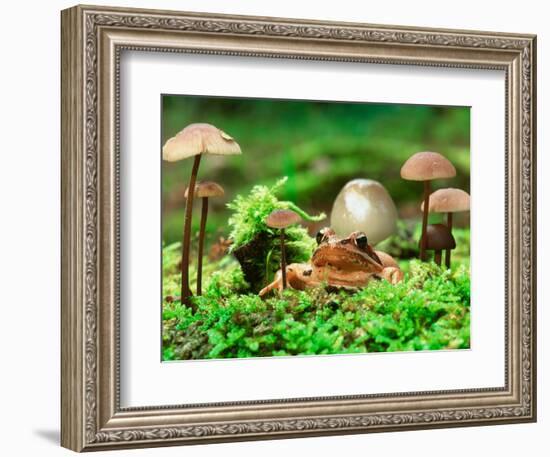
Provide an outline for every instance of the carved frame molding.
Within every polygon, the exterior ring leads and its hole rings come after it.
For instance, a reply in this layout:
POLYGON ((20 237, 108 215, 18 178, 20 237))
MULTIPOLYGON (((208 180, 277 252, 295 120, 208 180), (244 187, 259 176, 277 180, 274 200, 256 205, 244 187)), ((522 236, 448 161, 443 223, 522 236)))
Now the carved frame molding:
POLYGON ((536 313, 535 86, 536 41, 535 36, 451 30, 444 30, 254 17, 78 6, 62 11, 62 445, 77 451, 82 450, 334 434, 527 421, 536 419, 536 313), (506 239, 506 264, 507 304, 505 387, 455 391, 274 400, 238 403, 122 409, 119 403, 118 303, 119 143, 119 71, 121 51, 128 50, 342 61, 505 70, 506 74, 506 239))

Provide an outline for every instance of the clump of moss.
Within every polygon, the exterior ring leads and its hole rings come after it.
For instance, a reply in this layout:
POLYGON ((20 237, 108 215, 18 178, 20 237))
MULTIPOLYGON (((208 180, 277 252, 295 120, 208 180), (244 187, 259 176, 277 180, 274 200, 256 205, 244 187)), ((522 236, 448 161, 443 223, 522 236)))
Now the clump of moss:
MULTIPOLYGON (((265 220, 272 211, 279 209, 291 209, 300 215, 305 221, 317 221, 322 220, 327 216, 323 213, 316 216, 309 215, 292 202, 279 200, 277 194, 288 179, 284 177, 271 187, 260 185, 254 186, 247 196, 239 195, 227 205, 233 212, 228 221, 231 230, 229 236, 232 242, 231 251, 239 261, 246 280, 250 285, 252 291, 256 292, 271 280, 280 265, 280 251, 277 231, 267 226, 265 220)), ((306 229, 300 226, 293 226, 285 229, 285 240, 287 262, 305 262, 310 258, 316 245, 315 240, 309 236, 306 229)))
POLYGON ((368 286, 353 293, 342 291, 330 292, 321 287, 304 291, 286 290, 282 295, 263 300, 256 295, 235 292, 246 289, 246 284, 237 264, 228 264, 209 277, 204 296, 193 298, 198 310, 194 313, 177 302, 165 303, 163 309, 163 360, 326 354, 469 348, 470 342, 470 272, 464 267, 448 270, 443 269, 434 264, 411 260, 403 282, 393 285, 385 281, 372 281, 368 286))

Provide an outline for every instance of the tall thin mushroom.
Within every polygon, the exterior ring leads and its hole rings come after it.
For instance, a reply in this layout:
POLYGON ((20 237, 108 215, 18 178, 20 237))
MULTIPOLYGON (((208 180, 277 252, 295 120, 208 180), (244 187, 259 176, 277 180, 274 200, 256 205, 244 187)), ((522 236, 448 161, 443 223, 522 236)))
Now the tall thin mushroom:
MULTIPOLYGON (((470 207, 470 197, 468 193, 460 189, 452 188, 438 189, 430 195, 428 212, 447 213, 447 225, 452 234, 453 222, 453 213, 458 212, 469 211, 470 207)), ((445 252, 445 264, 447 268, 450 268, 451 262, 451 250, 447 249, 445 252)), ((421 209, 423 212, 424 206, 422 202, 421 209)))
POLYGON ((189 256, 192 212, 193 198, 200 161, 202 154, 217 154, 221 155, 240 154, 241 149, 234 139, 221 130, 210 124, 199 123, 189 125, 173 137, 166 141, 162 151, 163 160, 173 162, 194 156, 194 161, 188 187, 189 191, 186 203, 183 238, 182 243, 181 282, 181 302, 188 306, 192 306, 190 298, 192 294, 189 285, 189 256))
POLYGON ((285 240, 285 228, 286 228, 301 221, 301 217, 295 212, 291 210, 274 210, 265 220, 266 225, 271 228, 280 229, 281 259, 281 268, 283 289, 286 289, 287 285, 286 272, 286 263, 285 240))
MULTIPOLYGON (((423 202, 425 208, 429 208, 430 188, 430 180, 449 178, 456 176, 456 170, 450 161, 440 154, 436 152, 419 152, 412 155, 404 164, 401 169, 401 177, 407 180, 420 181, 424 182, 423 202)), ((428 211, 423 211, 422 226, 422 233, 420 241, 420 259, 425 261, 426 241, 426 233, 428 222, 428 211)))
MULTIPOLYGON (((198 255, 196 292, 198 296, 202 295, 202 271, 203 253, 205 232, 208 210, 208 199, 211 197, 219 197, 224 195, 224 190, 218 183, 208 181, 206 182, 199 182, 195 188, 195 196, 202 199, 202 204, 199 237, 198 255)), ((185 192, 185 198, 188 198, 189 188, 185 192)))

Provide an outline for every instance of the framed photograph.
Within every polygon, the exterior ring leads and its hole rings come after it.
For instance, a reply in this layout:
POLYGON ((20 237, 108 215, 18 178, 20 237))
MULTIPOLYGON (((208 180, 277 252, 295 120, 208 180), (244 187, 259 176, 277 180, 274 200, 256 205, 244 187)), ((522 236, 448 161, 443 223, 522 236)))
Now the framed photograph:
POLYGON ((525 422, 536 421, 536 144, 536 37, 528 35, 83 6, 62 11, 62 445, 77 451, 525 422))

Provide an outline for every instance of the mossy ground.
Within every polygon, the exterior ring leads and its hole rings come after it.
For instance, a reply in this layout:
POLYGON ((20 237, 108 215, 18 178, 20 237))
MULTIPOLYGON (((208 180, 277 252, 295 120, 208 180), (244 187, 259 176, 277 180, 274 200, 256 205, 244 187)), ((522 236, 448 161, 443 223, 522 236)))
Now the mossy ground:
MULTIPOLYGON (((371 281, 368 286, 354 293, 343 291, 328 291, 321 287, 304 291, 287 290, 280 296, 274 295, 264 300, 249 291, 238 263, 229 254, 214 262, 207 262, 204 268, 204 295, 193 299, 198 308, 195 314, 177 300, 165 299, 179 295, 180 280, 179 273, 180 245, 176 243, 163 249, 163 360, 172 360, 352 353, 469 348, 470 342, 470 275, 464 258, 457 259, 450 270, 442 269, 431 263, 422 263, 416 260, 404 260, 400 262, 405 274, 404 281, 394 286, 385 281, 371 281)), ((191 268, 192 282, 196 275, 191 268)))
MULTIPOLYGON (((265 219, 272 210, 291 206, 306 218, 312 218, 288 201, 281 201, 276 197, 286 180, 279 180, 273 187, 255 186, 246 196, 239 196, 227 206, 234 212, 228 221, 232 243, 228 252, 213 262, 204 258, 203 273, 205 280, 202 296, 193 298, 197 311, 193 312, 174 298, 180 294, 180 243, 174 243, 163 248, 163 360, 327 354, 468 348, 470 343, 469 229, 453 230, 458 246, 454 252, 450 270, 440 268, 433 263, 423 263, 410 258, 418 256, 419 224, 400 222, 397 232, 378 247, 398 259, 406 278, 400 283, 393 285, 383 280, 373 280, 366 287, 354 292, 339 290, 328 291, 325 286, 304 291, 287 290, 282 294, 263 299, 256 294, 259 289, 271 281, 280 264, 280 250, 277 234, 265 224, 265 219), (248 252, 245 261, 235 259, 236 250, 247 245, 259 235, 263 236, 263 244, 254 244, 254 252, 248 252), (250 274, 250 270, 262 272, 261 275, 250 274)), ((311 258, 316 242, 303 227, 295 226, 287 230, 287 262, 304 262, 311 258)), ((190 264, 191 285, 196 281, 195 263, 190 264)))

